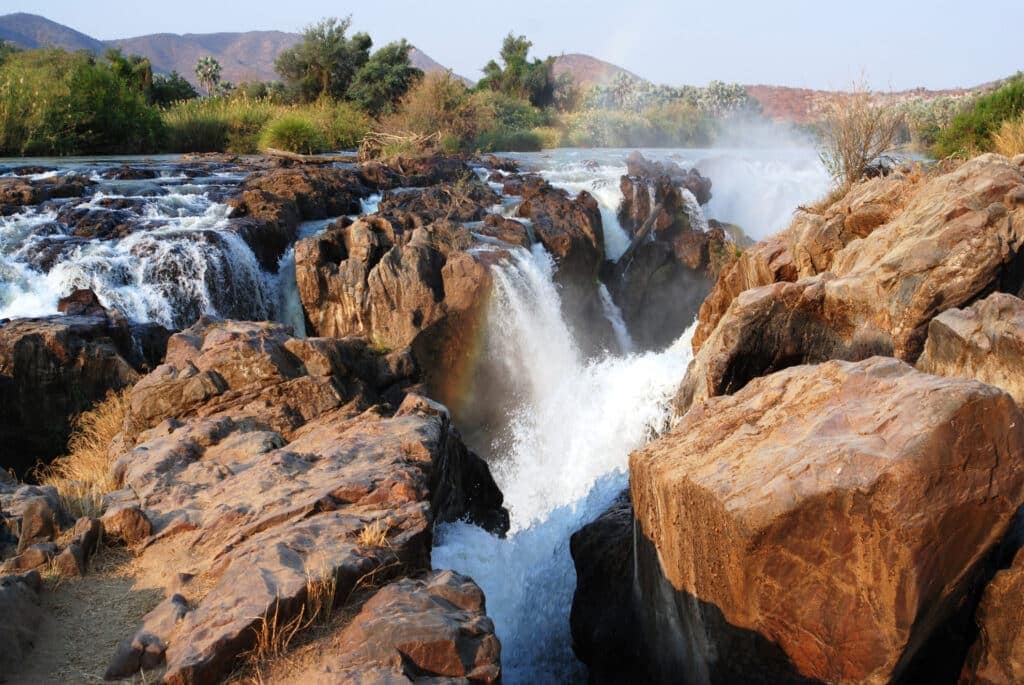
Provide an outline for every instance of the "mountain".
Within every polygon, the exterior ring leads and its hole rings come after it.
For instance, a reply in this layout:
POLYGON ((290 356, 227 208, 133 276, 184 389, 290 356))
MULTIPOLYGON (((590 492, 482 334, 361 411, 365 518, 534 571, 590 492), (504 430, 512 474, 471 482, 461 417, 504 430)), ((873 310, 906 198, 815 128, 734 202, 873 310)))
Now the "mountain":
POLYGON ((621 74, 639 80, 645 80, 635 74, 619 66, 585 54, 572 53, 561 55, 555 58, 553 69, 556 78, 565 72, 571 74, 577 85, 584 89, 593 85, 603 85, 609 83, 621 74))
POLYGON ((104 49, 104 42, 40 16, 26 13, 15 13, 0 16, 0 40, 11 42, 26 48, 35 48, 51 46, 63 47, 69 50, 87 50, 95 52, 104 49))
MULTIPOLYGON (((229 33, 189 34, 184 35, 165 33, 102 41, 40 16, 26 13, 17 13, 0 16, 0 40, 10 41, 23 48, 60 47, 70 50, 86 50, 96 53, 102 52, 106 47, 120 47, 125 53, 142 55, 148 58, 156 71, 168 73, 174 70, 195 83, 194 69, 196 62, 203 56, 212 55, 222 66, 222 76, 224 80, 236 83, 256 80, 266 81, 278 78, 274 70, 274 61, 281 51, 295 44, 300 38, 299 34, 276 31, 256 31, 229 33)), ((443 66, 415 47, 410 56, 413 64, 426 72, 445 70, 443 66)))

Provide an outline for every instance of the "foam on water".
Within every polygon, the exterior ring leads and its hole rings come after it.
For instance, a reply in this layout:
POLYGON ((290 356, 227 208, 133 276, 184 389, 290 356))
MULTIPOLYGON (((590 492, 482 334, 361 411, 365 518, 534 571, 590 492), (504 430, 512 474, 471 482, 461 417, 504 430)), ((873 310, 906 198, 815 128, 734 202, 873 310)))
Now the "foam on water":
POLYGON ((514 250, 511 260, 494 267, 495 293, 488 318, 487 357, 501 364, 512 389, 507 430, 495 438, 492 468, 512 517, 509 537, 501 540, 470 524, 450 524, 439 528, 432 561, 436 568, 452 568, 468 574, 483 588, 502 648, 504 681, 511 684, 577 681, 583 673, 570 648, 569 617, 575 574, 568 547, 569 536, 604 510, 627 484, 627 454, 667 427, 670 400, 681 381, 690 358, 690 329, 674 346, 662 352, 585 361, 562 317, 551 257, 536 245, 532 251, 514 250))

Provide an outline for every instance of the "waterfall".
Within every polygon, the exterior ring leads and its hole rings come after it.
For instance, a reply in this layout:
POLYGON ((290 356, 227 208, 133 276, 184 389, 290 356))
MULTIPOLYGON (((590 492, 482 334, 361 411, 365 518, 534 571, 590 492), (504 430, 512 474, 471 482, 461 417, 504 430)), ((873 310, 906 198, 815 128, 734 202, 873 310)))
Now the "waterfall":
POLYGON ((702 232, 707 232, 709 227, 708 222, 700 205, 697 199, 689 189, 685 188, 680 188, 681 195, 684 203, 684 210, 689 219, 691 229, 702 232))
POLYGON ((683 377, 690 358, 691 330, 665 352, 587 360, 582 356, 562 316, 558 294, 553 281, 554 261, 537 245, 530 251, 516 248, 510 259, 493 267, 495 286, 488 322, 486 357, 500 367, 510 390, 506 427, 493 438, 491 465, 512 517, 509 537, 501 540, 472 525, 457 523, 439 527, 432 559, 436 568, 451 568, 470 575, 483 588, 502 648, 504 683, 560 683, 581 679, 583 670, 570 651, 569 614, 576 579, 568 545, 570 535, 603 511, 627 484, 627 454, 667 427, 670 401, 683 377))

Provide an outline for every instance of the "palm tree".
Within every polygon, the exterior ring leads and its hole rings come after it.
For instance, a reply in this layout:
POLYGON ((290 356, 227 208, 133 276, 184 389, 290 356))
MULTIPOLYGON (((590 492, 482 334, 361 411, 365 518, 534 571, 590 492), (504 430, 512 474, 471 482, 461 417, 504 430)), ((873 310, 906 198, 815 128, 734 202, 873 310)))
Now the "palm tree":
POLYGON ((222 68, 218 61, 211 56, 205 56, 198 60, 195 69, 195 74, 200 85, 205 88, 208 94, 213 95, 215 92, 220 81, 222 68))

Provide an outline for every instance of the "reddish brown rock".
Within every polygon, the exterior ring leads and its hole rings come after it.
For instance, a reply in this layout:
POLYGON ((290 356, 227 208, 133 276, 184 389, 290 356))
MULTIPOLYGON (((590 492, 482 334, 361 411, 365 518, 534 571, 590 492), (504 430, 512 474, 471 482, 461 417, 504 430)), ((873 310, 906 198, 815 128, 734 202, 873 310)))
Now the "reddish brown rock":
POLYGON ((380 202, 378 213, 385 215, 415 215, 419 220, 407 220, 406 224, 425 225, 440 220, 459 222, 470 222, 483 220, 492 207, 500 203, 500 197, 488 186, 478 181, 467 178, 452 184, 432 186, 422 189, 405 189, 385 192, 380 202))
POLYGON ((995 293, 965 309, 949 309, 930 321, 924 351, 917 363, 918 369, 933 374, 973 378, 1005 390, 1020 404, 1024 403, 1024 302, 1016 297, 1001 293, 995 293))
POLYGON ((1024 682, 1024 550, 1019 550, 1011 567, 998 573, 986 589, 976 616, 980 632, 977 642, 971 647, 960 680, 962 684, 1009 685, 1024 682))
MULTIPOLYGON (((1020 248, 1024 240, 1024 207, 1010 211, 1001 201, 1007 192, 1024 184, 1021 168, 996 155, 984 155, 915 188, 889 222, 874 229, 865 239, 839 235, 832 243, 825 237, 841 223, 838 218, 817 217, 795 223, 779 238, 783 246, 774 263, 792 262, 801 279, 790 286, 775 284, 721 297, 727 289, 721 281, 702 308, 703 344, 695 343, 696 355, 678 399, 677 408, 682 412, 696 399, 737 389, 750 379, 790 365, 833 359, 859 360, 870 354, 886 354, 914 363, 923 349, 930 320, 947 309, 962 306, 993 290, 1020 290, 1020 248), (708 334, 708 312, 717 310, 726 298, 730 305, 708 334)), ((722 280, 750 287, 753 273, 769 275, 779 269, 764 268, 770 245, 760 243, 731 267, 743 270, 735 280, 728 272, 722 280)), ((885 190, 888 184, 911 183, 890 177, 866 182, 877 191, 885 190)), ((855 191, 856 199, 879 202, 879 192, 855 191)), ((850 198, 838 202, 838 207, 849 206, 850 198)))
POLYGON ((407 682, 428 678, 449 678, 472 683, 495 683, 500 681, 500 648, 491 620, 486 616, 483 593, 469 578, 450 571, 435 571, 420 579, 405 579, 391 583, 375 594, 341 634, 335 651, 325 655, 319 664, 297 678, 295 682, 314 683, 369 682, 407 682))
POLYGON ((378 348, 399 349, 410 346, 435 397, 454 405, 472 369, 492 282, 489 270, 481 257, 463 251, 474 243, 471 234, 459 225, 441 222, 406 232, 380 216, 369 216, 350 225, 336 226, 313 238, 300 241, 295 248, 298 291, 313 332, 323 336, 366 335, 378 348))
POLYGON ((1024 492, 1024 417, 1008 394, 979 382, 926 375, 897 360, 876 357, 859 363, 838 362, 791 368, 751 382, 738 393, 696 404, 669 434, 630 456, 631 490, 638 523, 638 582, 652 661, 660 674, 683 674, 694 682, 791 681, 807 678, 829 682, 887 682, 907 677, 914 658, 935 661, 929 644, 969 595, 984 570, 985 560, 1008 528, 1024 492))
POLYGON ((166 661, 166 683, 197 683, 217 680, 252 643, 263 621, 288 623, 304 608, 310 589, 332 581, 334 601, 343 602, 369 573, 377 580, 429 569, 432 523, 462 519, 478 522, 501 534, 509 522, 485 463, 465 448, 444 407, 412 394, 394 409, 415 372, 406 355, 379 356, 361 339, 293 339, 278 325, 204 320, 171 339, 166 363, 133 387, 125 432, 114 442, 122 456, 115 462, 114 475, 123 489, 108 496, 110 518, 136 509, 152 527, 137 551, 141 567, 152 568, 170 596, 181 593, 188 611, 157 607, 140 629, 132 629, 111 665, 111 673, 123 674, 134 666, 166 661))
POLYGON ((602 223, 598 203, 589 193, 583 191, 573 198, 565 191, 544 183, 531 183, 522 190, 522 201, 516 215, 530 220, 536 238, 558 262, 558 278, 563 282, 571 282, 578 279, 594 279, 604 256, 604 240, 602 223))

